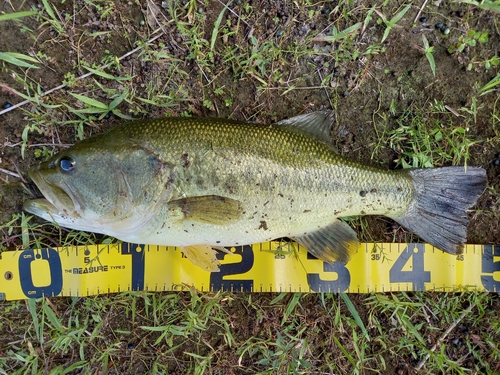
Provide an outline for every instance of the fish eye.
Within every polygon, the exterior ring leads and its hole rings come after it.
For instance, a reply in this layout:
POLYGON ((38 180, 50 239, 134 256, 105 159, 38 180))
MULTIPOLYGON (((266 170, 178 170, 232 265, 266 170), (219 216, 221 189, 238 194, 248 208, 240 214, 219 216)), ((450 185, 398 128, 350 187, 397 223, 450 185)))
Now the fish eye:
POLYGON ((73 160, 67 157, 63 157, 65 158, 60 159, 59 164, 61 171, 66 172, 71 172, 74 170, 76 166, 76 162, 73 160))

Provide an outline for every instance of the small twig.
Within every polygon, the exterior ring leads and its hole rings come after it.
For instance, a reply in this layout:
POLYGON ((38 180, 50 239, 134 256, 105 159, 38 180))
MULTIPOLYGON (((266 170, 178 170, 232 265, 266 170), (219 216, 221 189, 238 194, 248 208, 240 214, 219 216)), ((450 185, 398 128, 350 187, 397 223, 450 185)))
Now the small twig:
POLYGON ((303 86, 290 88, 282 87, 272 87, 266 88, 269 90, 290 90, 288 91, 297 90, 316 90, 327 87, 323 85, 321 86, 303 86))
MULTIPOLYGON (((233 10, 228 6, 227 5, 227 9, 232 13, 240 20, 244 23, 249 27, 252 27, 244 20, 233 10)), ((221 0, 216 0, 220 3, 225 6, 228 4, 224 4, 221 0)))
MULTIPOLYGON (((25 100, 23 101, 3 110, 0 111, 0 115, 2 115, 27 104, 30 103, 30 100, 25 100)), ((39 97, 44 97, 54 92, 67 87, 66 83, 60 85, 42 93, 39 97)), ((134 49, 130 51, 118 58, 119 62, 120 61, 142 49, 142 46, 134 49)), ((85 74, 76 78, 76 81, 79 81, 95 74, 93 72, 89 72, 85 74)), ((148 40, 145 44, 148 44, 154 41, 163 35, 165 35, 161 33, 148 40)), ((109 63, 99 67, 99 70, 104 70, 111 66, 114 63, 109 63)), ((153 33, 154 34, 163 29, 161 28, 156 29, 153 33)))
POLYGON ((13 164, 15 168, 17 173, 18 173, 20 177, 19 177, 23 183, 27 184, 28 183, 22 176, 21 171, 20 171, 18 166, 17 165, 14 161, 10 162, 13 164))
MULTIPOLYGON (((39 147, 43 146, 64 147, 70 147, 74 145, 75 144, 66 144, 58 143, 60 144, 48 143, 40 143, 36 144, 30 144, 26 146, 29 147, 39 147)), ((0 148, 7 147, 13 148, 18 146, 22 144, 22 142, 12 143, 8 142, 10 143, 4 143, 6 144, 0 146, 0 148)))
POLYGON ((468 308, 464 311, 462 313, 456 321, 451 324, 445 332, 441 335, 437 341, 426 355, 425 358, 420 361, 416 367, 415 370, 419 370, 423 367, 425 363, 429 358, 431 354, 432 353, 436 350, 438 346, 440 346, 445 339, 450 333, 461 321, 466 315, 472 311, 472 309, 477 305, 473 304, 470 304, 468 308))
POLYGON ((24 182, 25 182, 24 178, 20 175, 14 172, 1 168, 0 167, 0 172, 20 179, 24 182))
POLYGON ((421 7, 417 13, 417 14, 414 20, 414 23, 416 23, 416 22, 419 18, 424 8, 425 8, 428 1, 429 0, 425 0, 421 7))
POLYGON ((451 107, 447 105, 445 105, 445 108, 450 112, 457 117, 460 117, 460 115, 456 110, 451 107))
MULTIPOLYGON (((325 85, 323 83, 322 86, 324 89, 327 96, 332 109, 334 109, 334 106, 329 93, 325 85)), ((317 72, 321 80, 322 82, 323 80, 323 78, 318 68, 317 72)))

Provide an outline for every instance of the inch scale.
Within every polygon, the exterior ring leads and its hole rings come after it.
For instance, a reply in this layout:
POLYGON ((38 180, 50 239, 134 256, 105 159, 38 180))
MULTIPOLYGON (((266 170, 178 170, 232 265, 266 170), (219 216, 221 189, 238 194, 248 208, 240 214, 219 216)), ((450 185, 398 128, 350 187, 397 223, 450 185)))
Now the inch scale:
POLYGON ((347 265, 336 262, 331 264, 315 259, 295 242, 271 242, 231 248, 232 255, 219 252, 220 272, 205 272, 185 258, 179 249, 172 247, 130 244, 99 245, 7 251, 0 254, 0 300, 13 300, 44 297, 87 296, 125 291, 176 291, 194 288, 200 291, 285 292, 307 292, 360 293, 402 291, 483 291, 500 292, 500 246, 488 245, 465 245, 463 254, 455 256, 443 252, 427 244, 403 243, 362 243, 347 265))

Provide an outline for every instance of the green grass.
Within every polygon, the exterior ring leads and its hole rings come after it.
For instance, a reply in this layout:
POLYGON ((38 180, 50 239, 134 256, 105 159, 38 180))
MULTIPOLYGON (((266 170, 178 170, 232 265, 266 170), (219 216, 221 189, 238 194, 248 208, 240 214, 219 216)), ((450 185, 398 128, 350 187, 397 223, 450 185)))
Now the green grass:
POLYGON ((111 371, 117 366, 126 373, 147 368, 161 372, 176 369, 185 373, 209 373, 217 371, 234 371, 268 373, 306 373, 318 367, 326 371, 364 373, 387 370, 394 358, 408 361, 416 367, 424 360, 422 366, 430 373, 441 372, 467 374, 471 369, 465 362, 473 362, 472 370, 491 374, 500 357, 498 350, 499 324, 489 306, 496 300, 492 294, 451 294, 447 295, 418 293, 378 294, 363 298, 366 304, 361 315, 351 316, 352 310, 341 297, 333 295, 289 294, 277 301, 270 296, 232 295, 228 293, 204 294, 192 291, 172 294, 130 293, 108 296, 54 300, 43 299, 24 302, 2 303, 3 312, 2 329, 8 327, 15 333, 23 331, 21 342, 10 342, 0 356, 2 373, 43 373, 45 356, 73 361, 71 366, 50 366, 55 373, 69 373, 71 369, 99 369, 111 371), (228 313, 236 304, 245 304, 248 310, 246 319, 228 313), (475 334, 486 323, 489 334, 479 336, 475 334), (446 335, 442 334, 450 326, 455 328, 446 335), (251 326, 244 326, 245 321, 254 321, 251 326), (362 334, 365 325, 370 335, 362 334), (245 335, 244 330, 250 330, 251 334, 245 335), (287 317, 276 320, 274 316, 287 317), (361 327, 358 320, 365 321, 361 327))
POLYGON ((387 132, 387 140, 390 146, 399 156, 395 161, 404 168, 433 167, 449 164, 457 165, 466 164, 469 158, 471 147, 477 144, 468 134, 469 125, 457 126, 453 114, 446 111, 442 103, 436 102, 431 105, 430 110, 417 108, 415 112, 408 111, 400 116, 397 120, 398 128, 387 132))
MULTIPOLYGON (((447 37, 433 29, 420 36, 412 22, 419 5, 386 1, 368 5, 346 0, 337 3, 308 1, 262 4, 242 2, 170 1, 141 9, 137 1, 127 5, 115 0, 86 1, 80 10, 71 3, 43 0, 35 11, 26 4, 1 9, 0 26, 6 22, 21 48, 10 44, 0 51, 0 89, 5 102, 25 103, 14 110, 0 109, 10 134, 2 133, 1 163, 16 161, 25 177, 28 166, 45 159, 78 140, 132 118, 169 116, 215 116, 268 123, 311 110, 334 109, 338 117, 331 134, 336 148, 346 156, 392 168, 474 164, 490 168, 500 143, 498 93, 498 21, 492 20, 497 2, 485 1, 471 5, 447 4, 440 8, 429 2, 423 11, 432 22, 442 20, 456 25, 447 37), (465 13, 460 19, 447 14, 457 8, 465 13)), ((142 373, 227 374, 385 373, 410 373, 418 368, 424 374, 492 374, 498 371, 500 334, 499 301, 497 294, 470 293, 394 293, 365 295, 290 293, 275 294, 227 293, 201 293, 193 290, 176 293, 125 292, 119 294, 77 298, 47 298, 26 301, 0 302, 0 374, 142 373)), ((19 204, 6 223, 0 223, 0 250, 113 242, 112 238, 57 228, 20 212, 19 204)), ((346 218, 364 241, 415 241, 416 237, 375 218, 346 218), (375 231, 370 227, 376 222, 382 229, 375 231)), ((499 199, 498 171, 491 168, 487 202, 475 214, 484 222, 483 231, 497 233, 499 199)), ((9 190, 0 191, 1 204, 15 198, 10 191, 27 200, 29 187, 9 178, 9 190)))

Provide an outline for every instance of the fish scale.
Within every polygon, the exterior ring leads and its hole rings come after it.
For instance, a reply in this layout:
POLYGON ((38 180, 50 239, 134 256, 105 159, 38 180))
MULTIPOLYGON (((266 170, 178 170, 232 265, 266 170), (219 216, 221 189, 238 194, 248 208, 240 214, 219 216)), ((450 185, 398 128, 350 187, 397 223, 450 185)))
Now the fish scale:
MULTIPOLYGON (((166 223, 168 231, 151 234, 152 242, 158 242, 167 235, 175 246, 185 246, 190 239, 184 234, 195 230, 200 243, 216 243, 225 246, 238 245, 255 241, 259 242, 314 230, 332 222, 339 216, 351 216, 363 211, 367 214, 385 214, 389 211, 404 212, 410 203, 412 192, 411 182, 402 176, 356 163, 332 153, 329 146, 316 141, 305 134, 287 131, 283 128, 236 123, 232 121, 215 123, 209 119, 182 122, 177 121, 153 122, 152 127, 164 134, 169 141, 159 146, 158 141, 145 142, 144 146, 156 150, 162 159, 176 165, 177 174, 174 183, 178 192, 174 199, 194 195, 219 195, 228 196, 243 203, 243 216, 237 221, 220 228, 210 224, 201 224, 187 220, 175 230, 176 218, 168 219, 168 215, 155 217, 158 224, 152 224, 151 229, 166 223), (191 164, 187 168, 183 155, 188 155, 191 164), (287 149, 277 148, 276 144, 291 145, 287 149), (189 134, 189 138, 179 136, 179 134, 189 134), (219 138, 217 134, 228 135, 219 138), (329 207, 335 207, 333 214, 329 207)), ((132 128, 129 136, 134 139, 143 127, 139 122, 136 128, 132 128)), ((147 130, 147 134, 155 133, 147 130)))

